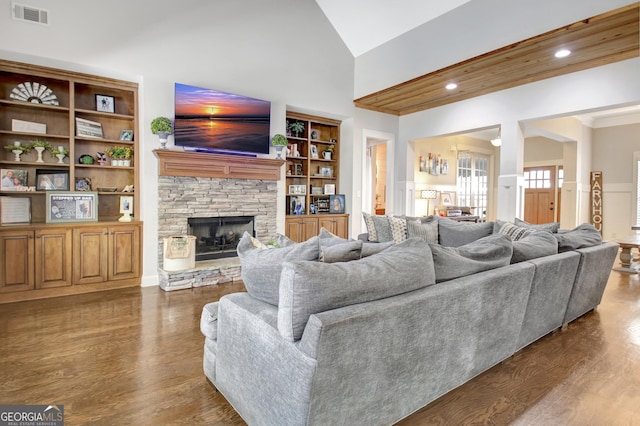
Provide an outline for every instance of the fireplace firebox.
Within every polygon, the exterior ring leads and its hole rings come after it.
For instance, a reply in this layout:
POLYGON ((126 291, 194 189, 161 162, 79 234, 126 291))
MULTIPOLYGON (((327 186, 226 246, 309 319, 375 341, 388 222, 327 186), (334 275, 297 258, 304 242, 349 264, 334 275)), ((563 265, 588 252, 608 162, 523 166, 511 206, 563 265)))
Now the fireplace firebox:
POLYGON ((237 256, 237 245, 245 231, 255 237, 255 216, 228 216, 224 217, 188 218, 188 234, 196 237, 196 261, 232 257, 237 256))

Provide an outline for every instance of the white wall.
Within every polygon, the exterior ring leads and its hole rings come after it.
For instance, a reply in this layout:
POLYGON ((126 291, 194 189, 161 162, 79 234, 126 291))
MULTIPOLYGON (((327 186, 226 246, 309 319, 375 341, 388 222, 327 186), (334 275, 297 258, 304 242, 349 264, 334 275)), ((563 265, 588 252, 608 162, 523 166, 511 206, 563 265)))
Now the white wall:
MULTIPOLYGON (((140 135, 136 135, 140 143, 141 187, 136 189, 141 197, 141 211, 135 217, 144 221, 143 285, 157 283, 157 160, 152 151, 160 146, 156 137, 148 130, 151 119, 160 115, 172 117, 174 113, 174 82, 226 91, 272 101, 272 133, 284 133, 284 118, 286 107, 291 106, 320 114, 324 112, 341 117, 353 117, 353 57, 314 1, 281 0, 207 1, 198 0, 168 1, 138 1, 112 0, 101 2, 28 0, 27 5, 48 9, 51 25, 45 26, 11 20, 9 0, 0 0, 0 57, 15 60, 136 81, 140 83, 140 135)), ((352 126, 347 119, 346 134, 341 137, 343 158, 349 159, 352 126)), ((350 200, 352 186, 346 178, 345 191, 350 200)), ((277 222, 284 225, 283 207, 277 222)))

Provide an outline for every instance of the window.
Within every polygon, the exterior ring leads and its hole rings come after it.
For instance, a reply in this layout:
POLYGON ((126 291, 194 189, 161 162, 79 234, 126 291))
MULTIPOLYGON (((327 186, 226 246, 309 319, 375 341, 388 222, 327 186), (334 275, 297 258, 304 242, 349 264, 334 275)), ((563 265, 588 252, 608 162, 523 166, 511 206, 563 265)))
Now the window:
POLYGON ((524 171, 524 189, 540 189, 551 188, 551 171, 548 169, 542 169, 540 170, 530 170, 524 171))
POLYGON ((460 152, 458 156, 457 195, 457 205, 464 206, 475 207, 474 214, 478 215, 482 221, 486 216, 489 168, 489 158, 478 153, 460 152))

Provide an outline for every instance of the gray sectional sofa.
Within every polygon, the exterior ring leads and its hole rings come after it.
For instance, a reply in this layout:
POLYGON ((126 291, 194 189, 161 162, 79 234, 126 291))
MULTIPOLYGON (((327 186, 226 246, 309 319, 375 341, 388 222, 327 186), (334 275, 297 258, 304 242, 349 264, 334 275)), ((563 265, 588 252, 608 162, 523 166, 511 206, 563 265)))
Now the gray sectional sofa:
POLYGON ((600 241, 587 226, 556 235, 544 230, 522 231, 524 227, 502 222, 488 224, 453 224, 448 220, 403 219, 409 225, 389 233, 399 241, 346 241, 325 233, 297 245, 280 237, 281 248, 267 249, 246 234, 238 248, 247 293, 230 294, 204 307, 200 325, 205 338, 203 367, 205 375, 250 425, 388 425, 403 418, 503 360, 534 341, 598 306, 619 246, 600 241))

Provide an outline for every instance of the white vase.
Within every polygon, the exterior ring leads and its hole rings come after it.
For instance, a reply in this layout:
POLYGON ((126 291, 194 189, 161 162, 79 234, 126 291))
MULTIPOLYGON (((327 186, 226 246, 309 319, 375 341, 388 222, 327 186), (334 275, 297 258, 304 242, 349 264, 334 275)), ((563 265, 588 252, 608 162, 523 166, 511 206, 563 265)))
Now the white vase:
POLYGON ((44 161, 42 157, 42 155, 45 149, 44 147, 37 147, 39 146, 33 148, 38 152, 38 157, 36 161, 36 162, 40 163, 44 163, 44 161))
POLYGON ((58 163, 60 164, 64 164, 64 161, 63 161, 65 157, 65 154, 56 154, 56 156, 58 159, 58 163))
POLYGON ((167 149, 166 145, 168 141, 168 136, 169 134, 165 132, 158 132, 157 134, 159 138, 161 146, 160 149, 167 149))
POLYGON ((15 156, 15 161, 19 162, 21 161, 20 156, 23 152, 22 150, 18 149, 14 150, 12 150, 12 152, 15 156))
POLYGON ((129 159, 124 159, 126 160, 122 160, 122 166, 126 167, 130 167, 131 165, 131 160, 129 159))

